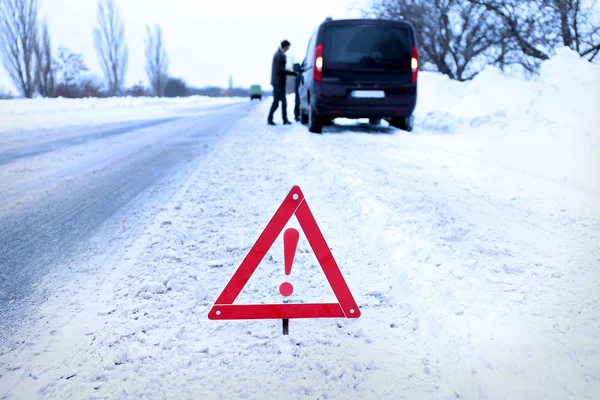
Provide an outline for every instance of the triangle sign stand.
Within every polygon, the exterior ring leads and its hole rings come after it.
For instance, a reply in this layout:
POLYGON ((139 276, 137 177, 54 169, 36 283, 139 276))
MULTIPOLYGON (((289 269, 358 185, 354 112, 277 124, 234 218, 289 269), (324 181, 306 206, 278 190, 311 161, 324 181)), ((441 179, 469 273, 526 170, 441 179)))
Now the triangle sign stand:
POLYGON ((209 313, 208 318, 212 320, 268 319, 317 318, 359 318, 361 313, 323 236, 299 186, 294 186, 284 200, 218 298, 209 313), (291 303, 273 304, 233 304, 240 293, 290 219, 295 215, 339 303, 305 303, 295 304, 291 303))

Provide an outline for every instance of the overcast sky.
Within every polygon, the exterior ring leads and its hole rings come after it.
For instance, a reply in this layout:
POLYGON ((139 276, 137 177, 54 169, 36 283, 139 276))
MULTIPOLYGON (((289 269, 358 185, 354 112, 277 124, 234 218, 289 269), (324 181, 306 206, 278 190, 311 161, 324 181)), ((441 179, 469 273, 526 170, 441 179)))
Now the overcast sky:
MULTIPOLYGON (((321 21, 328 16, 339 18, 360 16, 355 6, 363 0, 136 0, 116 0, 125 22, 126 38, 129 49, 129 66, 126 80, 127 86, 142 81, 147 85, 144 69, 144 49, 145 25, 150 24, 160 24, 170 59, 170 75, 184 78, 189 85, 198 86, 212 85, 227 86, 231 74, 236 86, 248 86, 256 82, 266 87, 270 86, 270 69, 272 56, 282 39, 288 39, 292 44, 288 58, 300 62, 304 57, 309 37, 321 21)), ((100 77, 101 72, 93 42, 92 30, 96 23, 96 0, 41 0, 41 16, 47 16, 53 47, 64 46, 77 53, 82 53, 87 66, 100 77)), ((16 92, 3 67, 0 72, 0 86, 16 92)))

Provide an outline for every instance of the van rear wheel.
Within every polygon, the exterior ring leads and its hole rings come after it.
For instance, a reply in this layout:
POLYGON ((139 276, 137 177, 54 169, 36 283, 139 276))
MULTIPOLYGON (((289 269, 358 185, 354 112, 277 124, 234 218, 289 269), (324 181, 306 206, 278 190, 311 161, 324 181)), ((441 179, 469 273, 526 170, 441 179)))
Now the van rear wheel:
POLYGON ((409 132, 413 130, 414 124, 414 117, 415 116, 412 115, 405 117, 395 117, 391 118, 389 122, 391 126, 404 130, 409 132))
POLYGON ((318 116, 312 106, 310 106, 308 119, 309 129, 310 132, 315 133, 321 134, 322 132, 323 125, 324 121, 323 118, 318 116))
POLYGON ((308 124, 309 120, 309 117, 307 113, 303 110, 300 111, 300 116, 301 124, 305 125, 308 124))
POLYGON ((380 125, 381 121, 381 118, 369 118, 369 123, 372 125, 380 125))

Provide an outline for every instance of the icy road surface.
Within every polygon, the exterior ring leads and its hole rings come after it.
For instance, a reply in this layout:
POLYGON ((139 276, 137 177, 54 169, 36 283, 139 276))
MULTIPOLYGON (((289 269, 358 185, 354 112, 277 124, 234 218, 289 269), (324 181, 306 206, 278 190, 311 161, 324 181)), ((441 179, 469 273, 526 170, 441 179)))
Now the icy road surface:
POLYGON ((238 104, 200 107, 195 116, 176 116, 108 124, 91 127, 68 127, 0 135, 0 322, 0 336, 7 336, 15 319, 22 319, 28 303, 40 301, 29 296, 44 274, 86 273, 81 267, 64 268, 67 261, 93 250, 99 254, 106 254, 111 241, 93 244, 92 236, 102 230, 111 232, 109 236, 115 236, 123 227, 123 216, 131 214, 138 208, 164 202, 165 190, 157 190, 157 185, 174 184, 189 174, 190 164, 211 153, 219 142, 227 134, 232 121, 248 112, 248 104, 238 104))

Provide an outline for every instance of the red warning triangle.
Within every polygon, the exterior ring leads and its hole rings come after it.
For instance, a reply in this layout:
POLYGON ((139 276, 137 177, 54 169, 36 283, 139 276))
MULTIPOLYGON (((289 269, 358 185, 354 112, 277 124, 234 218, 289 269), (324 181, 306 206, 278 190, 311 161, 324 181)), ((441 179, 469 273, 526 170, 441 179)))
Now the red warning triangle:
POLYGON ((325 240, 307 203, 301 190, 298 186, 294 186, 284 200, 221 294, 216 301, 208 316, 212 320, 263 319, 322 318, 358 318, 361 314, 359 309, 325 240), (290 219, 295 215, 316 257, 319 262, 332 289, 339 303, 263 304, 233 304, 240 293, 290 219))

